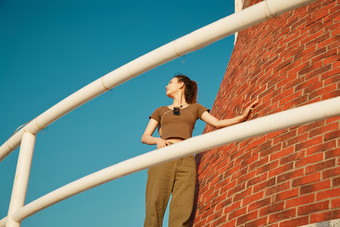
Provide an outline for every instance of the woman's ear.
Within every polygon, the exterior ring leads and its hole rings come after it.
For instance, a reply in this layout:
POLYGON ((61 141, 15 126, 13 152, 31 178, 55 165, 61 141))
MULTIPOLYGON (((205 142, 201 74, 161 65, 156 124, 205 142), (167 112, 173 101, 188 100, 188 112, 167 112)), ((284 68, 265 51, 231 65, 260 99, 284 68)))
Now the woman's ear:
POLYGON ((184 82, 179 82, 180 86, 180 89, 184 88, 185 85, 184 82))

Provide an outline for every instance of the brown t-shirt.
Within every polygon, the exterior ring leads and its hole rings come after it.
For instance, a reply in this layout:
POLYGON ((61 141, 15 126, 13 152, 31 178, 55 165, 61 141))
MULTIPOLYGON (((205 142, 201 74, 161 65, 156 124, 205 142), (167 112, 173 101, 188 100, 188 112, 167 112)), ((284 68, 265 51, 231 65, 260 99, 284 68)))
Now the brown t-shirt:
POLYGON ((197 119, 201 119, 202 114, 206 111, 209 111, 209 109, 197 103, 195 103, 187 106, 187 107, 180 109, 180 115, 176 115, 173 113, 173 109, 171 109, 167 106, 160 107, 155 110, 149 118, 156 120, 159 124, 160 129, 159 133, 162 139, 177 138, 187 139, 193 136, 192 135, 193 129, 197 119))

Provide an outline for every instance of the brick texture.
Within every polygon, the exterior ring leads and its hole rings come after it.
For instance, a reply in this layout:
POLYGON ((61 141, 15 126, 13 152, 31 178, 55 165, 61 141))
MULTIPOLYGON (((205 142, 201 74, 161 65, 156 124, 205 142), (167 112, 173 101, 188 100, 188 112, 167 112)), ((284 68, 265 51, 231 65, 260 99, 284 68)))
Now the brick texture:
MULTIPOLYGON (((294 226, 303 225, 340 218, 340 116, 302 125, 227 145, 207 151, 196 156, 198 177, 196 190, 195 203, 192 219, 192 226, 198 227, 227 226, 294 226)), ((334 97, 340 96, 340 0, 320 0, 309 5, 290 12, 240 32, 232 55, 212 109, 212 114, 220 119, 236 117, 258 96, 259 104, 251 117, 253 119, 334 97)), ((248 6, 255 4, 262 0, 246 0, 248 6)), ((204 133, 215 130, 212 126, 206 126, 204 133)))

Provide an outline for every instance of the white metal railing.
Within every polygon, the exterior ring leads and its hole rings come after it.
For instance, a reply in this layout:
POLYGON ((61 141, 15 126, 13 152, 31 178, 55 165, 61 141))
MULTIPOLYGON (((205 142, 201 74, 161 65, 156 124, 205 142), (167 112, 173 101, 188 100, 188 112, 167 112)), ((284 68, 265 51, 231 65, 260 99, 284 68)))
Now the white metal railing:
POLYGON ((258 3, 239 12, 226 17, 219 20, 193 32, 156 49, 134 60, 111 72, 91 83, 64 99, 34 119, 11 137, 0 147, 0 161, 4 159, 7 155, 19 146, 21 141, 24 130, 31 132, 34 135, 58 119, 81 105, 107 91, 145 72, 181 56, 202 48, 239 31, 294 9, 316 1, 318 0, 270 0, 258 3))
POLYGON ((22 220, 43 209, 69 197, 104 183, 163 162, 179 158, 189 154, 202 152, 207 149, 272 131, 328 117, 340 115, 340 110, 335 103, 339 103, 339 97, 334 99, 321 102, 304 107, 251 121, 186 140, 180 143, 130 159, 82 178, 60 188, 24 206, 27 186, 36 135, 40 131, 64 115, 81 105, 120 84, 158 66, 185 54, 199 49, 241 30, 317 0, 269 0, 260 3, 210 24, 144 55, 111 72, 86 86, 61 101, 34 119, 11 137, 0 147, 0 162, 21 144, 16 173, 13 187, 8 216, 0 220, 0 226, 19 227, 22 220), (308 118, 300 118, 303 112, 312 110, 313 114, 308 118), (263 131, 263 123, 268 120, 271 124, 263 131), (234 130, 240 130, 238 135, 234 130), (294 114, 293 118, 286 117, 294 114))
POLYGON ((176 144, 152 151, 147 153, 116 164, 96 172, 82 178, 53 191, 26 205, 15 213, 13 217, 15 221, 19 222, 37 212, 65 199, 92 188, 113 180, 156 165, 190 155, 196 153, 200 153, 215 147, 261 135, 271 132, 284 129, 306 123, 340 115, 340 97, 338 97, 316 103, 307 105, 297 108, 270 115, 228 127, 191 138, 176 144))

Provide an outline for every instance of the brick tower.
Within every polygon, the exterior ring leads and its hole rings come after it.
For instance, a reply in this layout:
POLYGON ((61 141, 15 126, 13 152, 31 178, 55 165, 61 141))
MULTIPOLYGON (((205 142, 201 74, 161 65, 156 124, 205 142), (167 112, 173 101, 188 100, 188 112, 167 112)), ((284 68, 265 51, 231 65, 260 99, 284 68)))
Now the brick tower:
MULTIPOLYGON (((193 221, 194 227, 214 226, 297 226, 337 219, 340 219, 340 118, 331 118, 295 127, 213 149, 196 156, 198 175, 198 179, 193 221)), ((253 119, 340 95, 340 0, 320 0, 314 3, 240 32, 231 58, 212 109, 212 114, 218 118, 231 118, 236 116, 258 96, 260 102, 251 118, 253 119)), ((243 8, 256 4, 260 0, 245 0, 243 8)), ((207 126, 204 132, 211 132, 214 128, 207 126)))

